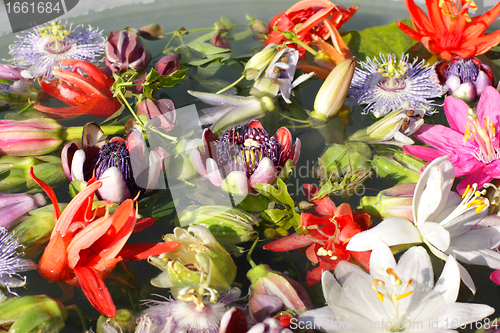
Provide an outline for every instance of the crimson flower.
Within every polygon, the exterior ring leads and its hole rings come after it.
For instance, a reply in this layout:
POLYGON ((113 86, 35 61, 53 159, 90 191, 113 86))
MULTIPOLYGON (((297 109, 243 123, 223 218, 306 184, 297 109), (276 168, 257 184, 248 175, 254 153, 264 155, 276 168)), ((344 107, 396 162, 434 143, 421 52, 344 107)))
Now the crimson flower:
POLYGON ((426 0, 427 11, 429 16, 427 17, 424 11, 415 4, 413 0, 405 0, 406 5, 410 13, 414 29, 412 29, 401 22, 397 22, 399 28, 412 38, 422 43, 432 54, 436 54, 440 59, 451 60, 457 56, 463 58, 469 58, 485 53, 500 42, 500 29, 491 34, 485 35, 488 26, 493 23, 500 13, 500 1, 494 7, 484 14, 471 18, 468 14, 469 9, 478 9, 473 0, 426 0))
POLYGON ((61 214, 57 199, 52 188, 35 176, 31 167, 30 175, 42 188, 51 200, 53 204, 55 223, 49 242, 43 253, 38 265, 38 270, 41 276, 51 281, 62 282, 81 287, 88 300, 98 311, 107 316, 114 317, 116 313, 116 308, 109 292, 104 282, 104 278, 110 274, 118 263, 122 261, 147 259, 150 255, 159 255, 179 247, 180 243, 176 241, 160 243, 141 243, 125 245, 131 234, 151 225, 154 219, 144 219, 137 222, 137 213, 132 199, 128 199, 118 206, 114 213, 110 214, 111 201, 102 202, 93 207, 93 199, 97 190, 102 186, 102 182, 91 179, 88 183, 87 187, 77 194, 68 204, 61 214))
POLYGON ((114 82, 113 78, 94 65, 85 61, 71 60, 65 60, 61 62, 61 66, 72 66, 74 70, 63 70, 56 68, 53 69, 53 73, 57 78, 47 82, 41 80, 40 84, 45 92, 69 105, 68 107, 58 108, 48 107, 35 103, 34 108, 42 112, 50 114, 58 118, 64 118, 73 117, 85 114, 102 117, 109 117, 120 108, 120 104, 118 100, 114 98, 110 89, 114 82), (79 70, 84 72, 87 76, 81 75, 79 70))
MULTIPOLYGON (((269 22, 269 33, 266 34, 265 45, 273 43, 280 45, 287 41, 282 32, 290 31, 294 31, 299 39, 308 44, 312 41, 323 40, 327 40, 330 36, 330 31, 323 21, 330 21, 335 28, 339 28, 355 14, 357 7, 352 6, 348 9, 342 6, 336 6, 331 1, 325 0, 301 0, 284 12, 277 15, 269 22), (276 26, 277 30, 272 29, 276 26)), ((305 48, 297 48, 302 56, 305 52, 305 48)), ((289 48, 292 45, 288 44, 289 48)))
MULTIPOLYGON (((333 270, 340 261, 347 261, 353 258, 367 270, 369 270, 370 251, 358 252, 351 252, 346 250, 346 246, 349 241, 355 234, 368 229, 372 226, 372 222, 368 214, 352 211, 349 205, 344 203, 337 207, 327 196, 322 198, 312 200, 315 211, 311 212, 302 213, 301 218, 303 230, 308 232, 301 235, 297 234, 293 234, 264 245, 263 249, 279 252, 288 251, 308 246, 306 253, 307 258, 314 264, 320 264, 315 268, 307 273, 306 282, 311 286, 320 281, 323 272, 333 270)), ((317 194, 317 190, 314 186, 306 184, 304 188, 308 197, 312 198, 317 194)))

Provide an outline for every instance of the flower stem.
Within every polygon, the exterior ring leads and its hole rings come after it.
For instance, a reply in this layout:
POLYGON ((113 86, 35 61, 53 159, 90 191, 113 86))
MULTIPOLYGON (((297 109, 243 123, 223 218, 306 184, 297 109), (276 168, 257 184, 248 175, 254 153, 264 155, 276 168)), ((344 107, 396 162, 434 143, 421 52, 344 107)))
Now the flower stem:
POLYGON ((253 260, 251 259, 251 255, 257 244, 259 240, 258 237, 255 241, 247 254, 247 260, 253 268, 257 266, 253 260))
POLYGON ((318 52, 310 47, 310 46, 305 43, 295 36, 291 39, 295 44, 296 44, 302 47, 315 56, 315 57, 318 56, 318 52))
POLYGON ((226 91, 235 86, 245 78, 245 75, 242 75, 242 76, 231 84, 224 88, 216 92, 215 94, 220 94, 226 91))
POLYGON ((83 329, 84 333, 85 331, 86 333, 87 329, 84 316, 81 310, 75 305, 70 305, 66 307, 66 310, 75 310, 77 313, 82 323, 83 329))
MULTIPOLYGON (((63 140, 68 141, 75 139, 79 139, 82 137, 83 127, 84 126, 76 126, 78 127, 73 127, 63 128, 61 132, 61 137, 62 135, 63 140)), ((120 135, 125 133, 125 127, 123 126, 100 126, 101 130, 107 135, 120 135)))

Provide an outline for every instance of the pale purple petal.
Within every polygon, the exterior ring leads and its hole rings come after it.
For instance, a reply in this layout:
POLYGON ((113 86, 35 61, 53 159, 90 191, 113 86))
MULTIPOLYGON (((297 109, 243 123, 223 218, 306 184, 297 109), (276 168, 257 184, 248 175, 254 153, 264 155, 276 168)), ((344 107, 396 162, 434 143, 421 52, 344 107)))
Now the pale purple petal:
POLYGON ((277 172, 273 163, 268 157, 264 157, 259 164, 259 165, 255 171, 251 176, 249 180, 251 186, 260 183, 273 184, 277 177, 276 174, 277 172))
POLYGON ((113 202, 120 203, 123 201, 132 197, 122 174, 120 170, 116 167, 111 167, 104 172, 99 179, 103 184, 101 188, 97 192, 100 197, 104 200, 108 200, 113 202))

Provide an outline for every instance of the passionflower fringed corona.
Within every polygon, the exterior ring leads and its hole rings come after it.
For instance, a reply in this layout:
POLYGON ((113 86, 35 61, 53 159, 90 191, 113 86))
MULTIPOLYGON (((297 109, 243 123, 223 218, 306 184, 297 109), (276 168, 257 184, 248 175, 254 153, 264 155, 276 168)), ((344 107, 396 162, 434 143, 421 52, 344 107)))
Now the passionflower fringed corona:
POLYGON ((477 55, 483 54, 495 46, 500 42, 500 29, 490 34, 485 35, 487 29, 496 19, 500 13, 500 3, 498 3, 485 14, 470 18, 469 13, 469 9, 477 10, 477 6, 473 0, 426 0, 428 18, 425 14, 425 12, 416 5, 413 0, 405 0, 409 12, 411 16, 414 30, 401 22, 397 22, 399 28, 412 38, 422 43, 432 54, 436 54, 440 59, 450 60, 457 56, 463 58, 471 58, 477 55))
POLYGON ((361 68, 356 68, 349 92, 349 95, 353 98, 360 104, 368 104, 364 109, 365 114, 371 112, 378 118, 383 116, 392 111, 399 110, 405 100, 409 100, 411 108, 423 108, 430 112, 436 104, 433 103, 432 98, 436 98, 442 96, 442 89, 436 73, 431 66, 426 65, 424 61, 419 62, 416 58, 411 62, 409 62, 409 56, 403 54, 398 62, 395 55, 390 54, 386 56, 381 54, 380 59, 374 58, 373 60, 369 58, 364 62, 359 63, 361 68))
POLYGON ((488 86, 483 90, 475 112, 462 100, 450 96, 445 99, 444 106, 446 117, 450 126, 449 128, 442 125, 424 125, 413 135, 418 139, 431 147, 417 146, 403 146, 405 152, 430 162, 438 156, 448 155, 455 169, 456 177, 467 176, 457 184, 458 193, 463 193, 468 185, 477 184, 479 188, 485 183, 500 177, 500 118, 499 114, 500 106, 500 94, 495 88, 488 86))
POLYGON ((52 201, 55 219, 55 224, 48 244, 39 261, 38 270, 41 276, 51 281, 62 282, 81 287, 89 302, 101 313, 111 317, 115 316, 116 308, 109 292, 104 282, 104 278, 108 276, 119 262, 130 260, 137 261, 172 250, 179 246, 179 242, 125 244, 136 227, 140 226, 133 200, 129 199, 120 204, 113 214, 110 214, 111 202, 102 202, 94 207, 92 203, 96 191, 103 185, 101 181, 90 180, 87 187, 77 194, 61 213, 57 199, 52 188, 34 176, 32 169, 31 176, 43 189, 52 201))
MULTIPOLYGON (((18 250, 20 245, 11 233, 8 232, 6 228, 0 226, 0 289, 7 289, 8 292, 15 295, 18 295, 10 290, 11 288, 24 286, 26 283, 26 278, 20 275, 19 273, 25 271, 36 269, 36 264, 31 260, 20 258, 22 252, 18 250)), ((3 297, 2 292, 0 291, 0 299, 3 297)))
POLYGON ((261 183, 272 184, 277 178, 287 162, 295 166, 300 154, 300 141, 298 137, 292 147, 292 136, 288 128, 282 127, 272 137, 268 134, 259 121, 253 120, 247 125, 234 127, 225 132, 220 138, 216 137, 210 129, 206 129, 203 134, 204 151, 197 149, 192 151, 191 158, 200 175, 209 180, 213 185, 233 194, 246 196, 254 184, 261 183))
POLYGON ((438 280, 434 285, 433 269, 430 259, 425 249, 421 247, 414 247, 405 252, 397 264, 388 246, 379 241, 374 248, 370 261, 370 275, 359 267, 347 262, 340 263, 335 270, 335 277, 328 271, 324 272, 322 278, 323 293, 328 306, 319 309, 307 311, 300 315, 303 328, 321 327, 323 331, 330 333, 344 333, 356 331, 365 332, 371 331, 384 332, 454 332, 459 326, 477 321, 493 313, 494 309, 488 305, 456 302, 460 286, 460 269, 455 259, 450 255, 438 280), (348 323, 358 329, 342 329, 348 323))
POLYGON ((90 27, 84 28, 81 24, 73 28, 71 24, 67 28, 57 21, 53 21, 44 25, 34 28, 34 30, 23 35, 18 35, 18 41, 10 46, 11 62, 18 66, 28 68, 20 73, 23 77, 29 79, 37 78, 48 79, 52 78, 53 74, 52 69, 61 66, 63 60, 73 59, 83 61, 96 62, 104 50, 104 45, 105 39, 102 35, 102 31, 90 27))

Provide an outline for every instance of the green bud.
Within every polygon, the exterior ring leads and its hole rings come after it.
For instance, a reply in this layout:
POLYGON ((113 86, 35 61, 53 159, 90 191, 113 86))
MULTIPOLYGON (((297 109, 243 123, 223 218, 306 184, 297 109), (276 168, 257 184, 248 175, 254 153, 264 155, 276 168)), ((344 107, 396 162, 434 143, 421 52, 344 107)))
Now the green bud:
POLYGON ((278 50, 278 46, 274 43, 267 46, 262 50, 249 59, 244 69, 244 74, 247 80, 253 80, 257 78, 260 74, 269 64, 278 50))
POLYGON ((347 96, 356 65, 356 62, 354 58, 346 59, 339 63, 330 73, 317 93, 314 104, 314 110, 310 116, 314 118, 326 119, 335 115, 340 111, 347 96))
POLYGON ((417 172, 421 172, 420 171, 426 164, 425 162, 417 158, 407 154, 403 152, 397 151, 398 152, 394 152, 394 157, 398 162, 404 166, 417 172))
POLYGON ((371 163, 374 170, 382 179, 391 185, 395 185, 407 183, 417 183, 419 178, 419 172, 412 169, 404 166, 394 159, 389 157, 375 155, 371 162, 371 163))
POLYGON ((329 146, 319 159, 320 161, 315 171, 317 175, 320 172, 322 177, 328 177, 332 174, 338 177, 343 175, 353 170, 357 169, 370 170, 370 165, 371 153, 370 149, 366 144, 359 142, 355 143, 349 141, 346 145, 336 144, 329 146))
POLYGON ((115 317, 111 318, 103 315, 100 316, 97 322, 96 329, 97 333, 103 333, 110 332, 110 328, 116 329, 116 332, 129 333, 133 333, 135 330, 135 317, 129 310, 125 309, 118 309, 116 313, 115 317))
POLYGON ((234 245, 255 239, 256 233, 252 227, 256 222, 252 216, 237 209, 224 206, 189 206, 179 214, 178 223, 180 227, 186 227, 192 224, 197 225, 201 225, 207 227, 214 237, 223 244, 227 244, 234 245))
POLYGON ((401 113, 400 111, 393 111, 367 128, 359 130, 353 134, 350 138, 350 140, 359 141, 369 143, 377 143, 389 140, 393 138, 395 133, 399 131, 403 122, 405 121, 405 117, 401 113))
POLYGON ((413 214, 412 207, 413 195, 415 184, 409 183, 411 184, 401 184, 381 192, 376 196, 365 196, 361 198, 359 209, 362 209, 366 213, 382 220, 389 218, 402 218, 413 222, 413 214))

